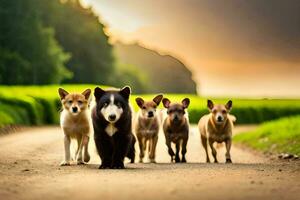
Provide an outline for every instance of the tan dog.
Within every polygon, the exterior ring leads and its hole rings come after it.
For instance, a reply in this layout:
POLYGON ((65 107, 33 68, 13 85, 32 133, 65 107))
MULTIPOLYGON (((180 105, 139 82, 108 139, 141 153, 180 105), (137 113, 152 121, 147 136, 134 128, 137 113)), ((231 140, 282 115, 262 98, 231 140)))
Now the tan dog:
POLYGON ((226 146, 226 153, 225 155, 226 159, 226 163, 232 163, 231 158, 230 151, 232 140, 233 122, 235 121, 235 117, 228 114, 232 108, 232 103, 231 99, 226 105, 214 105, 212 101, 208 99, 207 106, 210 110, 210 114, 203 116, 199 121, 198 125, 200 132, 202 144, 205 150, 206 154, 206 162, 211 162, 208 155, 207 142, 208 142, 212 150, 212 154, 214 158, 214 162, 216 163, 218 162, 216 149, 213 147, 214 142, 220 143, 225 142, 226 146))
POLYGON ((58 89, 63 109, 60 116, 60 125, 64 132, 64 140, 65 156, 64 161, 61 162, 61 166, 70 165, 71 157, 70 153, 70 149, 71 139, 77 139, 77 148, 75 156, 78 165, 83 164, 90 160, 90 156, 88 152, 88 145, 90 133, 92 131, 91 122, 91 116, 89 110, 89 99, 91 92, 90 88, 86 90, 81 94, 76 93, 70 94, 62 88, 58 89), (82 151, 84 147, 84 160, 82 155, 82 151))
POLYGON ((175 161, 176 163, 180 162, 185 163, 186 161, 185 155, 187 151, 187 148, 186 150, 189 134, 189 120, 187 114, 187 109, 191 101, 187 98, 183 99, 181 103, 171 103, 170 99, 164 98, 163 100, 163 104, 167 111, 168 116, 164 119, 163 128, 166 140, 166 144, 168 148, 168 152, 171 157, 171 162, 173 162, 175 155, 175 161), (174 152, 171 146, 172 141, 176 146, 176 155, 174 152), (181 148, 182 157, 180 161, 180 159, 179 154, 181 148))
POLYGON ((151 163, 155 163, 155 155, 156 147, 158 139, 158 135, 160 126, 159 114, 157 114, 156 110, 160 103, 163 97, 163 95, 157 95, 152 101, 148 101, 146 102, 141 98, 136 98, 136 102, 140 109, 138 112, 134 127, 136 135, 138 139, 140 151, 140 160, 141 164, 143 162, 144 154, 148 141, 149 155, 149 159, 151 163))

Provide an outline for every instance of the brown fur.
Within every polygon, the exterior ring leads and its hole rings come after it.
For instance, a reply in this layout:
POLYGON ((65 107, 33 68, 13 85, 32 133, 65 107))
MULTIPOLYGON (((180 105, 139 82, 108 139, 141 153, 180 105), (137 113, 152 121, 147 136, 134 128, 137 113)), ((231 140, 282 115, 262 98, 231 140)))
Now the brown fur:
POLYGON ((202 117, 199 121, 198 125, 201 137, 202 144, 205 150, 206 154, 206 162, 211 162, 208 155, 207 142, 211 148, 213 157, 214 157, 214 162, 218 162, 217 158, 217 154, 216 150, 213 145, 215 142, 220 143, 225 142, 226 148, 226 153, 225 155, 226 159, 226 163, 232 163, 231 158, 230 151, 232 140, 233 122, 235 121, 235 117, 229 114, 232 107, 232 102, 230 101, 225 105, 214 105, 212 101, 208 100, 208 107, 211 113, 202 117), (220 119, 222 118, 222 120, 217 120, 220 119))
POLYGON ((89 98, 91 93, 90 89, 85 90, 82 94, 74 93, 70 94, 62 88, 59 88, 59 93, 61 101, 63 107, 63 111, 61 112, 60 121, 61 126, 64 132, 64 137, 65 157, 64 161, 62 161, 61 165, 70 165, 71 156, 70 155, 70 147, 71 139, 77 139, 77 148, 76 152, 75 157, 77 164, 84 164, 84 162, 88 162, 90 160, 90 156, 88 152, 88 146, 91 129, 91 124, 89 108, 89 98), (82 151, 84 147, 84 158, 82 158, 82 151), (76 113, 74 110, 76 107, 76 113))
POLYGON ((171 157, 171 162, 173 162, 175 155, 175 162, 186 162, 186 160, 185 155, 187 151, 186 147, 187 147, 188 138, 189 134, 189 121, 186 112, 187 107, 189 106, 189 102, 190 102, 188 98, 184 99, 181 103, 175 103, 171 104, 170 100, 165 98, 163 100, 163 104, 166 109, 167 107, 167 111, 168 115, 164 121, 163 126, 163 128, 166 140, 166 144, 168 148, 168 152, 171 157), (176 147, 176 155, 171 147, 171 143, 175 143, 176 147), (181 148, 182 157, 181 161, 179 155, 180 149, 181 148))
POLYGON ((155 157, 156 147, 158 139, 158 135, 160 126, 160 123, 159 116, 156 111, 157 106, 159 105, 161 101, 163 96, 161 95, 157 95, 152 101, 148 101, 146 102, 141 98, 137 98, 136 101, 140 109, 138 113, 137 117, 135 121, 134 128, 136 135, 138 139, 140 151, 140 162, 143 162, 144 154, 148 142, 149 155, 149 159, 151 163, 155 163, 155 157), (149 112, 150 113, 154 114, 149 116, 149 112))

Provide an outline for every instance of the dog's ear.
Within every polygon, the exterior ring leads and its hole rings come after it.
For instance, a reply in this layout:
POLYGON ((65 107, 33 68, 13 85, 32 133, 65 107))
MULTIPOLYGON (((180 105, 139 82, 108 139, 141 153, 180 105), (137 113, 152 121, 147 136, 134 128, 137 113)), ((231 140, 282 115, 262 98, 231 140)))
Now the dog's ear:
POLYGON ((88 100, 90 96, 91 92, 91 89, 86 89, 83 93, 82 91, 82 95, 84 95, 86 100, 88 100))
POLYGON ((69 93, 65 90, 61 88, 59 88, 58 91, 59 95, 61 100, 65 99, 65 98, 69 93))
POLYGON ((232 103, 233 105, 232 100, 229 100, 225 106, 228 111, 230 111, 232 108, 232 103))
POLYGON ((214 105, 212 101, 211 100, 207 100, 207 106, 211 112, 212 108, 213 110, 214 105))
POLYGON ((135 99, 136 102, 139 107, 142 108, 144 104, 144 100, 141 98, 139 97, 135 99))
POLYGON ((163 97, 163 95, 159 94, 161 95, 156 95, 158 96, 154 97, 153 102, 155 102, 157 106, 159 105, 163 97))
POLYGON ((169 99, 165 98, 163 98, 162 102, 164 107, 166 108, 170 108, 169 107, 171 103, 171 101, 169 99))
POLYGON ((98 87, 97 86, 94 90, 94 95, 96 99, 97 100, 98 100, 104 95, 106 91, 98 87))
POLYGON ((131 93, 131 88, 128 86, 126 86, 122 88, 119 93, 126 99, 128 100, 131 93))
POLYGON ((190 103, 190 102, 189 98, 186 98, 182 100, 182 105, 184 109, 188 108, 188 107, 190 103))

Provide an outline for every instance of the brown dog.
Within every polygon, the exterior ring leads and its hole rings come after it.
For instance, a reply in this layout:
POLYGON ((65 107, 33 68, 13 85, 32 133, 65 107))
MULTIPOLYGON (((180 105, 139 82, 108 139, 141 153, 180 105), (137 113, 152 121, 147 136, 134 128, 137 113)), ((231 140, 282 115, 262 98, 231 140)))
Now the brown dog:
POLYGON ((90 134, 92 130, 91 117, 89 110, 89 98, 91 93, 90 89, 85 90, 82 94, 76 93, 69 94, 68 92, 61 88, 58 90, 63 108, 60 117, 60 125, 64 132, 64 139, 65 157, 61 164, 63 166, 70 165, 71 157, 70 153, 70 149, 71 139, 73 138, 77 140, 78 147, 76 152, 75 157, 77 164, 84 164, 84 162, 88 162, 90 160, 90 156, 88 152, 88 145, 90 134), (82 151, 84 147, 84 157, 82 157, 82 151))
POLYGON ((141 164, 143 162, 144 154, 147 145, 147 141, 149 141, 148 148, 149 146, 149 159, 151 163, 155 163, 155 155, 156 147, 158 139, 158 136, 160 125, 159 115, 157 114, 156 109, 159 105, 163 97, 163 95, 158 95, 151 101, 145 101, 141 98, 136 98, 136 102, 140 109, 138 112, 137 117, 135 121, 135 127, 134 127, 136 135, 138 139, 140 151, 140 160, 141 164))
POLYGON ((206 162, 211 162, 208 155, 207 144, 207 140, 212 150, 212 154, 214 158, 214 162, 216 163, 218 162, 216 149, 213 147, 214 142, 220 143, 225 142, 226 146, 226 153, 225 155, 226 159, 226 163, 232 163, 231 159, 230 150, 232 141, 232 137, 233 123, 235 121, 235 117, 228 114, 232 108, 232 103, 231 99, 226 105, 214 105, 212 101, 208 100, 207 104, 210 114, 203 116, 199 121, 198 125, 201 137, 202 144, 205 150, 206 154, 206 162))
POLYGON ((167 111, 168 116, 165 119, 163 124, 163 128, 166 140, 166 144, 168 148, 168 152, 171 157, 171 162, 173 162, 175 155, 175 161, 176 163, 180 162, 186 162, 185 153, 186 155, 187 150, 187 148, 186 150, 189 134, 189 121, 186 113, 186 109, 187 109, 190 103, 190 99, 186 98, 180 103, 173 103, 171 104, 170 100, 166 98, 163 99, 163 104, 167 111), (176 154, 174 154, 174 152, 171 146, 171 142, 175 143, 176 145, 176 154), (182 157, 181 161, 180 159, 179 155, 180 149, 181 148, 182 157))

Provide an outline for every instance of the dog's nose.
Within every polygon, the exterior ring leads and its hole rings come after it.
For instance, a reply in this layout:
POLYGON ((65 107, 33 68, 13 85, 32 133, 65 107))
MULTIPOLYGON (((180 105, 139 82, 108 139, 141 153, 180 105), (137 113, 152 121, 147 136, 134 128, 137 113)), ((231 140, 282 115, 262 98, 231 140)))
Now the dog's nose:
POLYGON ((78 110, 78 108, 76 107, 72 107, 72 110, 75 114, 78 110))
POLYGON ((116 115, 114 114, 110 114, 112 115, 108 115, 110 116, 108 117, 110 121, 114 121, 116 119, 116 115))
POLYGON ((149 112, 148 113, 148 117, 153 117, 154 115, 155 114, 151 111, 149 112))
POLYGON ((179 118, 176 114, 174 117, 174 121, 178 121, 179 119, 179 118))
POLYGON ((220 123, 222 121, 222 117, 220 116, 218 116, 217 119, 220 123))

